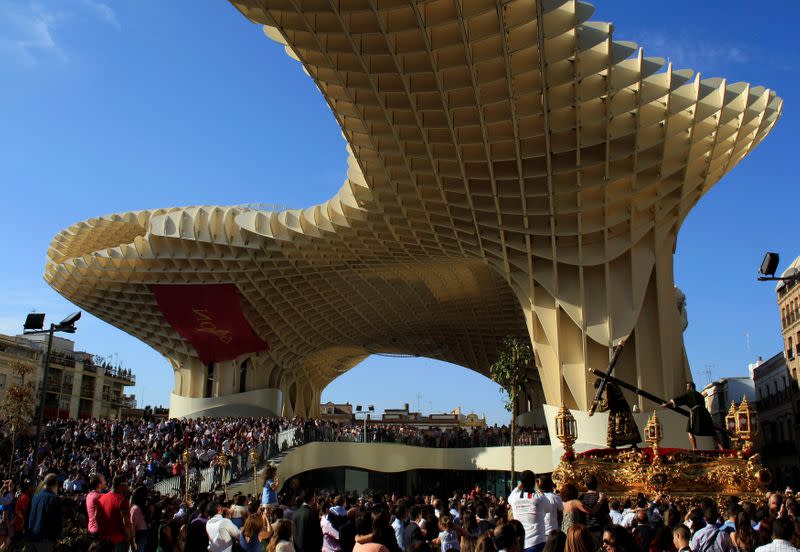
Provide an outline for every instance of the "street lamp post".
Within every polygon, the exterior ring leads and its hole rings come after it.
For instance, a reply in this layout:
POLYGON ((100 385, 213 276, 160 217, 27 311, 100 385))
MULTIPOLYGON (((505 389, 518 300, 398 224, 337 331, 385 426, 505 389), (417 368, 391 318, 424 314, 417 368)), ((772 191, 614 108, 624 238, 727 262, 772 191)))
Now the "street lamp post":
POLYGON ((51 324, 48 330, 43 329, 45 313, 32 313, 27 316, 23 328, 23 335, 33 335, 48 334, 48 338, 46 352, 44 360, 42 384, 42 393, 38 411, 35 444, 36 449, 38 449, 42 431, 47 388, 47 380, 52 349, 53 336, 55 332, 75 333, 76 329, 75 323, 80 319, 82 313, 77 311, 68 316, 58 324, 51 324))
POLYGON ((374 413, 374 405, 366 405, 364 406, 360 405, 356 405, 356 413, 359 414, 364 413, 363 423, 362 442, 365 443, 367 442, 367 422, 371 413, 374 413))

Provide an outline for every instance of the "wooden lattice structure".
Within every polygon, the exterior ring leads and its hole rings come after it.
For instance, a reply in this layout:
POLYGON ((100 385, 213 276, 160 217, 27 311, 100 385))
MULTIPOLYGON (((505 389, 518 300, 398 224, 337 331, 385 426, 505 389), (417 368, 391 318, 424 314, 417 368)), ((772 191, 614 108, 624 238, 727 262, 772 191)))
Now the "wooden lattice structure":
MULTIPOLYGON (((299 210, 265 211, 252 206, 171 208, 103 216, 78 223, 56 236, 49 251, 45 278, 58 291, 83 308, 152 345, 173 362, 176 394, 200 398, 207 373, 192 347, 165 321, 148 286, 154 283, 235 283, 249 324, 270 344, 270 351, 249 355, 247 389, 274 388, 283 390, 285 413, 317 414, 321 391, 331 380, 374 352, 413 354, 443 359, 485 373, 505 335, 529 336, 536 354, 538 377, 532 376, 527 400, 586 409, 593 397, 585 368, 606 366, 613 343, 630 335, 615 375, 661 396, 673 396, 689 376, 673 279, 672 257, 680 224, 699 199, 767 135, 780 115, 782 101, 768 88, 701 76, 646 55, 634 44, 615 39, 612 24, 590 21, 591 5, 569 0, 231 0, 236 7, 299 62, 325 98, 347 141, 348 169, 343 186, 329 202, 299 210)), ((235 400, 241 357, 217 374, 213 394, 235 400)), ((246 60, 255 69, 268 70, 260 58, 246 60)))

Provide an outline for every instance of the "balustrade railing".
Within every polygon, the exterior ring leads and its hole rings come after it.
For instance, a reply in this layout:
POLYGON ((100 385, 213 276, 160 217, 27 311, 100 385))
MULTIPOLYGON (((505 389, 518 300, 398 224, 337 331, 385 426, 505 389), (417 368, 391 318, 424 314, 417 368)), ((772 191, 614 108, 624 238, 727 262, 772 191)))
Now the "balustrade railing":
MULTIPOLYGON (((509 436, 503 432, 449 434, 445 432, 427 434, 421 431, 407 431, 390 429, 369 425, 365 434, 363 426, 341 427, 308 425, 290 428, 272 435, 257 445, 259 467, 276 454, 313 442, 392 443, 401 445, 437 448, 463 448, 505 446, 510 444, 509 436)), ((222 469, 212 458, 210 467, 200 468, 195 457, 189 471, 189 493, 211 492, 223 488, 222 469)), ((225 484, 230 484, 241 478, 254 477, 248 449, 236 454, 228 454, 229 466, 225 474, 225 484)), ((186 474, 165 479, 155 484, 153 488, 163 494, 179 495, 185 493, 186 474)), ((516 438, 517 445, 541 445, 550 443, 546 430, 538 427, 528 431, 523 430, 516 438)))

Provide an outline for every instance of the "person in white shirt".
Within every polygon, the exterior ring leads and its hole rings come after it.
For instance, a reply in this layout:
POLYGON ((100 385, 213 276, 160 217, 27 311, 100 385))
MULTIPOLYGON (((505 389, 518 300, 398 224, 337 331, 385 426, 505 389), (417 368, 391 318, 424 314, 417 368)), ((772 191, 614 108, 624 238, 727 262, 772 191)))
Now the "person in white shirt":
POLYGON ((406 505, 403 503, 399 503, 394 509, 393 516, 394 518, 391 525, 395 533, 395 537, 397 541, 400 550, 405 550, 404 534, 407 522, 408 522, 408 511, 406 505))
POLYGON ((563 502, 560 496, 554 493, 554 485, 550 475, 542 475, 537 480, 538 490, 544 494, 548 502, 545 506, 545 515, 544 519, 545 527, 545 539, 553 531, 559 531, 563 518, 563 502))
POLYGON ((223 516, 223 510, 218 504, 214 503, 209 505, 209 511, 217 511, 216 515, 207 521, 206 525, 206 529, 209 539, 208 551, 212 552, 231 552, 233 548, 233 541, 239 538, 240 530, 235 526, 231 520, 223 516))
POLYGON ((610 501, 609 508, 610 506, 609 516, 613 525, 622 525, 623 515, 620 502, 617 498, 610 501))
POLYGON ((789 518, 779 517, 774 520, 772 524, 772 530, 773 542, 756 548, 754 552, 797 552, 798 548, 794 547, 791 542, 795 532, 795 528, 794 524, 789 518))
POLYGON ((521 522, 525 530, 525 538, 522 547, 523 552, 540 552, 544 547, 547 535, 545 528, 545 515, 550 509, 550 503, 546 496, 537 490, 535 476, 530 470, 524 470, 521 475, 519 485, 509 495, 508 502, 511 507, 513 518, 521 522))

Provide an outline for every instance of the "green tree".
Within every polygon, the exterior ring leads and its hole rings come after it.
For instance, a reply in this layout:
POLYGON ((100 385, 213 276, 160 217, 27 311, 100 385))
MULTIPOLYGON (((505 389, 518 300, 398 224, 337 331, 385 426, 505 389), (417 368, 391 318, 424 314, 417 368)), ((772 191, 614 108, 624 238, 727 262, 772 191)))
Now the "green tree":
POLYGON ((533 366, 533 353, 529 343, 516 337, 506 337, 501 347, 498 360, 489 367, 491 379, 502 387, 501 391, 507 399, 505 405, 506 409, 511 411, 511 475, 512 487, 515 476, 515 445, 516 433, 517 399, 524 390, 527 380, 528 372, 533 366))
POLYGON ((35 368, 32 364, 16 361, 11 363, 11 372, 21 381, 8 386, 5 396, 0 404, 0 421, 9 428, 11 435, 11 453, 9 465, 13 473, 13 462, 17 440, 20 432, 24 431, 30 425, 35 409, 36 401, 34 385, 31 381, 26 381, 35 368))

